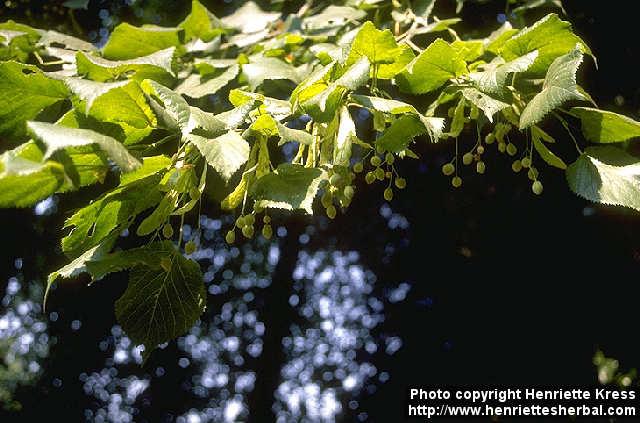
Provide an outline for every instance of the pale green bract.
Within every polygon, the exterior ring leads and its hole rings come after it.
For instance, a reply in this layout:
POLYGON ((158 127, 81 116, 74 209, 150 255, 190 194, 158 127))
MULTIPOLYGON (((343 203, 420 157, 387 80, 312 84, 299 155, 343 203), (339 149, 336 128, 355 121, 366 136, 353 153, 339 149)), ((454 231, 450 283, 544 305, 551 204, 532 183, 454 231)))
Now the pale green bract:
MULTIPOLYGON (((274 219, 291 210, 313 215, 317 194, 326 192, 321 201, 329 217, 348 206, 362 179, 402 187, 403 160, 433 153, 428 141, 441 143, 438 154, 449 152, 456 176, 466 170, 457 163, 494 157, 480 151, 493 148, 532 159, 531 179, 544 179, 546 172, 565 170, 570 190, 591 201, 640 209, 639 160, 624 152, 640 134, 640 124, 629 117, 591 107, 561 108, 570 101, 592 101, 576 80, 576 72, 589 48, 571 29, 571 25, 552 13, 535 22, 525 22, 523 11, 538 4, 557 4, 556 0, 519 1, 515 18, 481 37, 477 28, 470 35, 458 30, 459 16, 433 16, 435 0, 342 2, 323 7, 326 2, 307 3, 296 15, 282 16, 279 2, 265 10, 252 1, 245 2, 229 15, 217 17, 197 0, 191 0, 191 12, 175 27, 117 25, 101 51, 82 39, 9 21, 0 26, 0 207, 29 207, 52 195, 69 195, 78 188, 92 185, 93 200, 69 214, 61 246, 70 263, 50 275, 47 287, 87 273, 94 281, 116 271, 131 270, 129 286, 116 305, 116 317, 134 343, 145 345, 145 359, 157 345, 184 334, 198 318, 207 303, 199 264, 181 255, 182 238, 172 234, 181 221, 194 222, 205 200, 220 201, 221 210, 252 217, 241 233, 246 237, 259 232, 265 208, 274 219), (567 132, 550 135, 543 129, 550 118, 556 118, 567 132), (127 251, 119 235, 128 229, 127 251), (588 143, 610 143, 604 148, 588 147, 588 143), (573 133, 579 123, 583 134, 573 133)), ((236 235, 234 226, 222 229, 236 235)))

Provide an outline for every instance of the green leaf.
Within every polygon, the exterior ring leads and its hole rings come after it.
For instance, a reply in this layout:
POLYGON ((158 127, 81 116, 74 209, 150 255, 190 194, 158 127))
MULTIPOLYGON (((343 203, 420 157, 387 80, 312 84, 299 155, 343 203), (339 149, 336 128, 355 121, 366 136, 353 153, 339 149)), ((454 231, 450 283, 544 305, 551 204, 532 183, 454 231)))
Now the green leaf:
POLYGON ((346 61, 346 65, 350 66, 354 64, 363 56, 367 57, 372 67, 371 71, 373 76, 374 69, 377 67, 377 71, 376 76, 381 79, 390 79, 403 69, 414 57, 412 50, 406 45, 398 46, 393 35, 388 29, 383 31, 377 29, 373 23, 369 21, 364 23, 358 32, 351 45, 350 51, 346 61))
POLYGON ((167 168, 171 163, 171 159, 163 155, 156 156, 144 157, 143 162, 141 167, 134 171, 121 175, 120 180, 120 185, 126 185, 138 180, 142 179, 155 174, 162 170, 167 168))
POLYGON ((112 236, 99 244, 87 250, 68 264, 53 272, 48 275, 46 288, 43 302, 45 309, 52 284, 59 278, 68 279, 79 276, 80 274, 89 272, 87 265, 89 261, 100 259, 110 251, 115 241, 116 237, 112 236))
POLYGON ((407 114, 401 116, 392 123, 382 134, 376 141, 376 145, 385 150, 396 153, 405 150, 415 137, 424 134, 426 131, 425 126, 417 116, 407 114))
POLYGON ((304 19, 302 23, 302 28, 309 33, 323 33, 327 35, 334 35, 341 28, 349 22, 356 22, 366 17, 366 12, 352 7, 331 5, 319 13, 309 16, 304 19))
POLYGON ((240 7, 235 10, 232 14, 222 18, 222 21, 225 26, 236 29, 242 33, 255 33, 263 30, 280 18, 280 13, 272 12, 264 12, 254 1, 247 1, 240 7))
POLYGON ((26 136, 26 121, 34 119, 44 109, 67 98, 68 92, 63 82, 47 78, 36 66, 22 64, 15 62, 2 62, 0 66, 0 115, 0 138, 16 140, 26 136))
POLYGON ((175 247, 171 241, 167 240, 148 244, 144 246, 127 250, 122 250, 92 258, 86 261, 85 265, 86 269, 91 275, 93 280, 98 280, 110 273, 122 271, 140 265, 152 268, 157 268, 162 266, 162 260, 170 258, 175 251, 175 247))
POLYGON ((483 111, 489 121, 493 123, 493 117, 497 112, 510 106, 511 105, 495 99, 474 88, 464 88, 460 91, 464 97, 483 111))
POLYGON ((229 129, 233 129, 223 119, 219 118, 219 115, 215 115, 211 113, 202 111, 201 109, 191 106, 190 109, 190 120, 189 127, 192 127, 191 133, 211 138, 219 136, 226 132, 229 129))
POLYGON ((195 173, 192 166, 184 166, 179 168, 171 168, 164 176, 159 186, 160 190, 166 192, 152 213, 141 222, 136 231, 136 235, 141 236, 145 236, 160 228, 178 208, 178 203, 185 198, 183 195, 189 193, 196 184, 195 173))
POLYGON ((127 184, 118 186, 87 206, 79 210, 65 222, 65 228, 73 227, 70 233, 62 239, 62 248, 65 253, 73 257, 77 257, 90 248, 98 244, 112 233, 122 231, 130 225, 134 216, 155 205, 161 200, 162 196, 157 186, 160 180, 160 175, 153 175, 127 184))
POLYGON ((206 292, 198 264, 180 255, 175 249, 167 251, 167 255, 158 266, 150 266, 142 265, 134 267, 131 272, 128 286, 124 294, 116 301, 115 310, 118 321, 134 343, 144 345, 143 359, 146 360, 156 346, 184 334, 196 321, 204 310, 206 305, 206 292))
POLYGON ((35 49, 35 44, 40 37, 39 31, 26 25, 19 24, 10 20, 0 24, 0 60, 18 60, 22 62, 28 61, 30 55, 35 49))
POLYGON ((583 59, 583 55, 578 46, 575 49, 568 53, 555 59, 549 68, 543 84, 542 91, 535 96, 526 106, 521 115, 519 127, 523 129, 537 123, 553 110, 565 102, 571 100, 583 100, 584 96, 579 91, 576 84, 576 72, 583 59))
POLYGON ((154 114, 148 104, 141 89, 137 82, 133 81, 105 82, 98 82, 76 78, 68 78, 64 81, 69 88, 81 101, 85 102, 85 114, 104 122, 111 122, 121 125, 126 130, 131 128, 144 129, 155 126, 157 122, 154 114))
POLYGON ((244 123, 249 115, 251 111, 255 109, 256 101, 252 100, 226 112, 220 113, 214 116, 221 121, 226 125, 227 129, 235 129, 244 123))
POLYGON ((514 29, 507 20, 501 27, 491 33, 485 40, 485 50, 494 54, 498 54, 504 44, 514 35, 520 31, 518 29, 514 29))
POLYGON ((237 89, 232 89, 229 94, 229 100, 233 105, 237 107, 245 105, 250 102, 253 103, 262 103, 260 107, 261 112, 269 114, 278 121, 282 121, 292 114, 291 103, 288 101, 265 96, 259 93, 250 92, 237 89))
POLYGON ((226 183, 240 168, 248 160, 250 148, 248 143, 235 131, 230 131, 225 134, 213 139, 209 139, 195 135, 189 135, 185 138, 196 146, 209 165, 213 167, 222 177, 226 183))
POLYGON ((278 208, 290 210, 302 209, 309 214, 313 213, 312 208, 313 200, 317 193, 321 181, 326 178, 326 174, 323 170, 316 168, 307 168, 300 165, 295 165, 286 163, 281 165, 272 173, 270 173, 258 179, 253 187, 251 195, 258 205, 265 208, 278 208))
POLYGON ((197 0, 193 0, 190 14, 177 27, 184 29, 185 35, 185 40, 199 39, 208 42, 217 36, 225 32, 222 22, 197 0))
POLYGON ((539 137, 532 136, 534 146, 536 150, 539 154, 542 159, 548 164, 552 166, 556 167, 560 169, 567 169, 567 166, 562 159, 557 156, 546 147, 539 137))
POLYGON ((423 94, 437 89, 450 79, 466 73, 466 64, 464 60, 458 56, 457 51, 448 43, 442 39, 438 39, 431 44, 418 56, 406 66, 405 70, 400 73, 396 76, 396 81, 401 91, 416 94, 423 94))
POLYGON ((205 77, 195 74, 190 75, 178 85, 175 89, 177 93, 185 95, 192 98, 201 98, 205 96, 214 94, 218 91, 226 86, 235 79, 239 72, 239 66, 235 64, 228 68, 219 75, 214 77, 205 77))
POLYGON ((24 36, 28 35, 27 33, 20 31, 16 31, 5 29, 0 29, 0 36, 3 44, 8 45, 6 46, 10 45, 15 38, 24 36))
POLYGON ((201 76, 206 77, 218 74, 220 69, 225 69, 238 64, 238 59, 222 59, 200 58, 196 58, 194 61, 194 66, 195 68, 201 76))
POLYGON ((398 114, 411 113, 418 114, 417 110, 410 104, 395 100, 378 97, 355 94, 351 94, 350 98, 360 105, 370 110, 376 110, 380 112, 394 114, 398 114))
POLYGON ((42 162, 42 154, 34 143, 26 143, 13 150, 7 151, 0 156, 0 207, 28 207, 56 192, 63 187, 66 182, 66 177, 63 166, 59 163, 51 161, 42 162))
POLYGON ((307 145, 311 145, 313 142, 313 136, 307 132, 303 130, 298 130, 287 127, 279 122, 275 121, 276 125, 280 139, 278 146, 282 145, 288 142, 297 142, 301 144, 307 145))
POLYGON ((475 81, 477 87, 482 91, 489 94, 500 94, 506 89, 508 76, 513 73, 525 72, 534 62, 538 55, 537 49, 523 56, 506 63, 499 57, 495 59, 490 63, 483 66, 483 72, 474 72, 470 74, 470 78, 475 81))
POLYGON ((288 142, 298 142, 302 144, 309 145, 313 144, 313 136, 306 131, 293 129, 287 127, 279 122, 271 116, 267 114, 261 114, 242 135, 246 137, 257 135, 261 135, 267 138, 276 136, 280 137, 280 141, 278 142, 278 146, 282 145, 288 142))
POLYGON ((577 43, 579 44, 584 52, 591 54, 591 51, 583 40, 572 32, 571 24, 562 20, 555 14, 549 14, 530 27, 524 29, 504 43, 502 48, 499 53, 506 61, 510 61, 536 50, 538 51, 538 55, 528 71, 535 74, 543 74, 555 59, 566 54, 575 49, 577 43))
POLYGON ((30 121, 27 125, 34 138, 42 142, 46 148, 44 159, 48 159, 56 151, 70 147, 74 147, 92 144, 97 144, 109 157, 115 163, 121 168, 123 172, 130 172, 140 167, 140 162, 128 152, 128 150, 118 141, 108 136, 86 129, 76 129, 48 123, 30 121))
POLYGON ((173 74, 172 67, 173 56, 175 51, 175 47, 171 47, 166 49, 158 51, 147 56, 141 57, 135 59, 116 61, 108 60, 100 57, 78 52, 76 57, 77 73, 95 81, 105 81, 118 79, 122 76, 125 75, 139 81, 146 79, 152 79, 161 82, 169 83, 172 79, 173 74))
POLYGON ((458 52, 458 56, 467 62, 473 62, 484 54, 484 44, 483 40, 456 40, 450 45, 458 52))
POLYGON ((177 47, 181 45, 178 28, 164 28, 148 25, 141 27, 136 27, 126 23, 121 23, 114 29, 109 38, 102 51, 103 55, 106 59, 117 60, 123 60, 136 58, 149 55, 158 51, 167 49, 171 47, 177 47))
POLYGON ((425 116, 417 111, 412 105, 397 100, 354 94, 349 95, 353 101, 366 108, 374 114, 374 125, 376 114, 385 113, 396 115, 409 113, 416 115, 424 126, 432 141, 437 141, 442 134, 444 123, 444 119, 435 117, 425 116))
POLYGON ((461 18, 448 18, 450 19, 445 19, 432 22, 422 28, 420 28, 419 33, 421 34, 425 34, 446 31, 453 25, 461 21, 461 18))
POLYGON ((599 143, 612 143, 625 141, 640 136, 640 123, 626 116, 611 112, 592 108, 580 107, 573 107, 570 112, 581 120, 582 132, 585 138, 589 141, 599 143))
POLYGON ((260 57, 252 60, 250 63, 242 65, 242 73, 246 78, 251 90, 254 90, 263 83, 264 80, 290 80, 297 84, 304 79, 307 67, 303 66, 299 69, 279 59, 270 57, 260 57))
POLYGON ((193 128, 193 124, 190 119, 191 113, 189 104, 186 101, 181 95, 170 89, 152 80, 146 80, 142 82, 141 86, 145 93, 154 95, 162 101, 164 108, 169 116, 181 130, 183 135, 190 133, 193 128))
MULTIPOLYGON (((150 234, 161 227, 162 225, 166 223, 168 219, 178 206, 180 192, 175 190, 171 190, 166 193, 152 213, 141 222, 136 231, 136 235, 141 236, 145 236, 150 234)), ((180 174, 184 176, 184 172, 180 174)))
POLYGON ((584 153, 566 169, 566 176, 570 189, 579 196, 591 201, 605 204, 625 206, 640 211, 640 165, 637 159, 614 147, 592 147, 586 149, 584 153))
POLYGON ((389 64, 380 64, 377 69, 376 76, 379 79, 392 79, 406 67, 411 61, 415 59, 415 55, 412 49, 409 45, 403 43, 398 46, 400 50, 394 62, 389 64))
POLYGON ((323 68, 311 75, 297 87, 292 94, 291 98, 292 104, 297 104, 307 113, 320 122, 328 122, 332 120, 342 100, 345 93, 350 90, 355 90, 364 85, 369 80, 370 68, 370 64, 366 56, 362 56, 356 63, 348 67, 342 72, 345 72, 331 83, 331 79, 335 77, 333 74, 335 62, 323 68))
POLYGON ((41 37, 38 41, 37 45, 48 47, 53 47, 63 45, 65 49, 79 51, 91 52, 97 49, 90 43, 84 40, 52 30, 47 30, 45 31, 40 31, 41 37))

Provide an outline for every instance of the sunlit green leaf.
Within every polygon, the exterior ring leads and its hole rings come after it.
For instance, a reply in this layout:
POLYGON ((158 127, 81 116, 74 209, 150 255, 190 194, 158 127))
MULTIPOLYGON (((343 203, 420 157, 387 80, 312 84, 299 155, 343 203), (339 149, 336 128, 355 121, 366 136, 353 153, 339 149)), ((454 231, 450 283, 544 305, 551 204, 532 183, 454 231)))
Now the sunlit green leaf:
POLYGON ((90 248, 98 244, 114 231, 122 231, 131 224, 131 219, 143 211, 157 204, 163 196, 158 189, 159 175, 153 175, 124 185, 118 186, 90 204, 74 213, 65 223, 65 228, 72 228, 71 232, 62 239, 62 247, 64 252, 73 257, 77 257, 90 248))
POLYGON ((48 123, 30 121, 27 125, 34 138, 42 142, 46 148, 44 156, 45 160, 58 150, 70 147, 74 147, 92 144, 96 144, 125 172, 129 172, 136 169, 140 166, 140 162, 128 152, 128 150, 119 142, 112 138, 87 129, 80 129, 70 128, 48 123))
POLYGON ((349 22, 356 22, 362 19, 366 16, 366 12, 351 7, 331 5, 321 12, 305 18, 302 23, 302 26, 305 31, 312 33, 316 33, 335 34, 335 32, 349 22))
POLYGON ((143 92, 137 82, 133 81, 107 82, 98 82, 76 78, 69 78, 64 81, 71 91, 85 104, 84 113, 100 121, 127 125, 139 129, 145 129, 156 125, 156 117, 147 103, 143 92))
POLYGON ((528 71, 533 73, 540 74, 544 73, 555 59, 570 52, 575 49, 576 44, 580 44, 583 51, 591 55, 591 52, 582 39, 573 33, 571 28, 571 24, 562 20, 555 14, 549 14, 531 26, 521 31, 507 41, 505 43, 500 50, 500 54, 506 61, 510 61, 536 50, 538 51, 538 55, 533 64, 529 67, 528 71))
POLYGON ((223 17, 222 21, 225 26, 236 29, 243 33, 255 33, 263 30, 271 24, 279 19, 280 14, 275 12, 264 12, 254 1, 248 1, 238 8, 230 15, 223 17))
POLYGON ((566 170, 567 181, 572 191, 578 195, 588 200, 599 203, 629 207, 640 211, 640 164, 637 159, 614 147, 592 147, 586 149, 584 153, 573 163, 566 170))
POLYGON ((407 115, 401 116, 390 125, 376 141, 376 145, 385 150, 385 151, 396 152, 402 151, 408 147, 415 137, 426 133, 426 129, 424 125, 417 116, 407 115))
POLYGON ((512 27, 512 25, 507 20, 501 27, 491 33, 485 40, 485 50, 494 54, 498 54, 505 42, 509 40, 514 35, 520 31, 512 27))
POLYGON ((0 137, 12 140, 20 139, 26 135, 26 121, 34 119, 45 108, 68 98, 68 91, 62 82, 48 78, 35 66, 22 64, 15 62, 2 62, 0 66, 0 111, 0 137))
POLYGON ((414 57, 412 50, 406 45, 400 46, 396 43, 395 38, 389 30, 379 31, 372 22, 366 22, 361 28, 351 44, 350 51, 346 63, 347 66, 354 64, 363 56, 367 57, 372 67, 372 74, 377 70, 376 77, 383 79, 390 79, 403 69, 414 57), (388 65, 396 64, 398 65, 392 67, 388 65))
POLYGON ((496 58, 490 63, 483 66, 483 71, 471 73, 470 76, 475 82, 478 88, 482 91, 489 94, 498 94, 505 90, 507 83, 507 79, 510 74, 526 71, 534 62, 539 52, 535 50, 523 56, 506 63, 500 58, 496 58))
POLYGON ((154 95, 162 101, 165 110, 169 116, 181 130, 183 134, 189 133, 193 127, 190 121, 190 106, 180 94, 152 80, 145 80, 141 85, 142 88, 146 93, 154 95))
POLYGON ((540 121, 550 112, 565 102, 571 100, 583 100, 584 96, 578 91, 576 83, 576 72, 583 59, 582 53, 578 47, 568 53, 555 59, 549 68, 542 87, 542 91, 539 93, 530 101, 522 112, 520 119, 520 129, 526 128, 540 121))
POLYGON ((252 90, 261 85, 264 80, 290 80, 297 84, 304 79, 307 67, 303 66, 300 70, 290 64, 276 58, 264 57, 253 59, 250 63, 242 65, 242 73, 246 78, 249 85, 252 90))
POLYGON ((249 145, 236 131, 230 131, 225 134, 215 138, 209 139, 195 135, 190 135, 185 138, 196 146, 209 165, 213 167, 222 177, 226 182, 234 175, 247 160, 249 155, 249 145))
POLYGON ((172 63, 175 47, 171 47, 167 49, 158 51, 147 56, 127 60, 115 61, 105 59, 100 57, 78 52, 76 60, 78 74, 96 81, 106 81, 118 79, 124 75, 129 76, 136 80, 141 81, 148 78, 162 82, 167 82, 172 80, 172 63))
POLYGON ((458 52, 445 41, 438 39, 431 44, 418 56, 411 62, 407 66, 403 72, 399 73, 396 77, 398 85, 402 91, 414 94, 423 94, 437 89, 450 79, 461 75, 466 72, 466 65, 463 59, 458 56, 458 52))
POLYGON ((204 77, 196 74, 192 74, 180 83, 175 89, 176 92, 180 93, 192 98, 200 98, 205 96, 214 94, 218 91, 226 86, 235 79, 239 72, 239 66, 234 64, 226 69, 221 74, 214 77, 204 77))
POLYGON ((582 128, 582 132, 588 141, 599 143, 608 143, 625 141, 640 136, 640 123, 626 116, 611 112, 597 109, 582 107, 573 107, 570 112, 581 120, 582 128))
POLYGON ((465 88, 460 91, 464 97, 484 112, 485 115, 490 122, 493 122, 493 117, 497 112, 511 106, 508 104, 493 98, 474 88, 465 88))
POLYGON ((113 60, 122 60, 138 58, 143 56, 147 56, 158 51, 181 45, 178 28, 164 28, 148 25, 141 27, 136 27, 126 23, 121 23, 114 29, 109 38, 102 51, 104 57, 113 60))
POLYGON ((7 151, 0 156, 0 207, 28 207, 56 192, 64 186, 66 182, 64 167, 59 163, 51 161, 43 162, 40 150, 32 142, 20 146, 13 150, 7 151))
POLYGON ((188 41, 194 39, 199 39, 208 42, 217 36, 225 32, 222 22, 204 6, 197 0, 193 0, 191 12, 177 27, 184 29, 185 33, 185 39, 188 41))
POLYGON ((326 176, 325 172, 317 168, 307 168, 299 165, 287 164, 282 164, 272 173, 270 173, 257 180, 251 194, 252 196, 261 207, 270 208, 279 208, 291 210, 301 209, 305 211, 309 214, 312 214, 312 204, 320 183, 326 176))

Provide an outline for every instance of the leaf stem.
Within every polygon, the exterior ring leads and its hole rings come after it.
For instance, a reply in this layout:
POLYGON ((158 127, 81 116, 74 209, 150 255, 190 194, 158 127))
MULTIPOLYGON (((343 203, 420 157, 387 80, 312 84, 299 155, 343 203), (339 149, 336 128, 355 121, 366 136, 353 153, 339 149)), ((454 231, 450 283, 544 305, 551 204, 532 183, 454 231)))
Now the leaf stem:
POLYGON ((579 153, 579 154, 583 154, 583 152, 578 143, 575 137, 571 131, 569 126, 565 119, 556 112, 554 112, 554 116, 559 120, 561 124, 568 133, 574 142, 576 148, 579 153))

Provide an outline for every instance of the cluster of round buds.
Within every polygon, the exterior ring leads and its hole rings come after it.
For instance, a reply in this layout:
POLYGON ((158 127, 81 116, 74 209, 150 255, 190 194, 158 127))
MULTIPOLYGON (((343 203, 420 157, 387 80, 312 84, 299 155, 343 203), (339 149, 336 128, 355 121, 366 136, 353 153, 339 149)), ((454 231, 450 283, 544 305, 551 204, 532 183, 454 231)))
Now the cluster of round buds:
MULTIPOLYGON (((452 161, 447 163, 443 165, 441 169, 443 174, 446 176, 450 176, 456 173, 457 169, 455 165, 452 163, 456 161, 455 157, 452 161)), ((457 174, 451 179, 451 183, 453 187, 458 188, 463 185, 462 184, 462 180, 457 174)))
MULTIPOLYGON (((372 184, 376 181, 383 181, 388 180, 388 184, 384 191, 383 196, 385 200, 390 201, 392 200, 394 195, 393 186, 394 186, 398 189, 404 189, 406 186, 406 180, 398 175, 394 166, 395 160, 395 156, 390 151, 383 155, 375 153, 369 160, 369 162, 374 169, 373 169, 365 174, 365 182, 368 184, 372 184)), ((354 165, 354 171, 358 173, 363 171, 364 166, 361 161, 354 165)))
POLYGON ((539 173, 536 167, 532 163, 530 156, 526 156, 521 159, 516 160, 512 162, 512 170, 516 173, 518 173, 524 169, 528 169, 527 172, 527 176, 532 182, 531 188, 533 193, 537 195, 542 194, 543 190, 543 186, 540 180, 538 179, 539 173))
POLYGON ((507 139, 505 138, 512 128, 511 124, 503 122, 498 122, 495 126, 493 132, 488 134, 485 138, 485 144, 492 144, 497 140, 498 151, 502 153, 506 153, 511 156, 514 156, 517 152, 517 147, 507 139))
MULTIPOLYGON (((321 199, 321 203, 325 209, 326 214, 330 219, 334 219, 336 217, 337 211, 335 204, 336 200, 340 207, 345 208, 349 206, 355 194, 355 189, 352 184, 355 174, 342 168, 335 167, 331 170, 329 180, 321 199)), ((359 172, 363 171, 359 168, 359 172)))
POLYGON ((477 174, 484 174, 486 170, 486 165, 482 158, 483 153, 484 154, 485 150, 484 146, 480 144, 475 147, 470 151, 464 154, 462 158, 463 164, 467 166, 475 162, 475 166, 477 174))
MULTIPOLYGON (((225 239, 228 244, 231 244, 235 242, 236 238, 235 229, 239 229, 244 237, 248 239, 253 238, 255 232, 256 214, 263 210, 254 210, 254 212, 246 215, 242 215, 237 218, 234 226, 227 232, 225 239)), ((262 218, 263 224, 261 234, 266 239, 271 239, 273 235, 273 230, 271 224, 271 217, 265 214, 262 218)))

